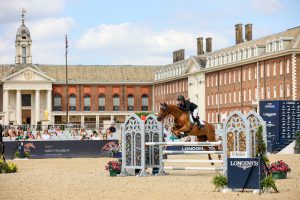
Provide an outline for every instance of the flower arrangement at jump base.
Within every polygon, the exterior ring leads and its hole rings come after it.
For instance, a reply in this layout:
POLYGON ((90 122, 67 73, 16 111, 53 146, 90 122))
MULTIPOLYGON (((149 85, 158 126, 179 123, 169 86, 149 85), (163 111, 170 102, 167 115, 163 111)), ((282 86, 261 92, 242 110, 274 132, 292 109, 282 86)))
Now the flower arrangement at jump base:
POLYGON ((106 166, 106 170, 108 170, 110 174, 110 176, 117 176, 117 174, 120 174, 121 170, 121 166, 122 166, 121 162, 117 161, 109 161, 106 166))
POLYGON ((290 172, 291 172, 291 171, 290 167, 283 161, 282 160, 272 163, 271 164, 269 167, 269 171, 272 173, 272 177, 275 179, 283 179, 287 178, 287 173, 290 172))
POLYGON ((1 157, 0 160, 0 174, 3 173, 12 173, 17 172, 18 168, 17 170, 17 167, 15 163, 6 163, 1 157))

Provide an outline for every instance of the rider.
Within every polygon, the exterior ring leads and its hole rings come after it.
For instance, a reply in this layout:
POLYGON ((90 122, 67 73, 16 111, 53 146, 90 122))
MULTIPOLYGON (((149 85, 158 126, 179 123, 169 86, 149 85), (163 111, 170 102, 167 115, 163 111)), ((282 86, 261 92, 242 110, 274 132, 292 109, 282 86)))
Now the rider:
POLYGON ((197 124, 199 128, 201 128, 205 125, 204 124, 202 120, 201 121, 198 115, 198 106, 190 101, 185 99, 183 95, 179 95, 177 99, 179 108, 184 111, 189 111, 190 113, 190 121, 193 122, 197 124))

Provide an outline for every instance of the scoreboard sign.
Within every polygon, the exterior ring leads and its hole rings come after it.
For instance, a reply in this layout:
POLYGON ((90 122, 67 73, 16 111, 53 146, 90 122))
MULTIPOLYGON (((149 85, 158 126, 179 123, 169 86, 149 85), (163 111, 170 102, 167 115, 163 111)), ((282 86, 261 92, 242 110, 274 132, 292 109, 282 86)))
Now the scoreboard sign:
POLYGON ((275 151, 280 145, 288 144, 294 139, 294 135, 296 131, 300 130, 300 101, 260 101, 260 114, 266 122, 267 129, 267 133, 268 151, 271 152, 275 151))

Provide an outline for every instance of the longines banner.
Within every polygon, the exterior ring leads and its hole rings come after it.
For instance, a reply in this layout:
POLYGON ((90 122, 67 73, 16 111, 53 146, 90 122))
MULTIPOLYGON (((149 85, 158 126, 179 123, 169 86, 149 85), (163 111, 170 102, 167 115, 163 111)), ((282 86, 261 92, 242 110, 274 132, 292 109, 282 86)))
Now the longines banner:
MULTIPOLYGON (((118 146, 118 140, 66 140, 62 141, 23 141, 24 151, 30 152, 30 158, 53 158, 86 157, 103 157, 108 155, 108 151, 111 146, 118 146)), ((5 144, 5 156, 7 159, 11 159, 21 143, 16 141, 6 141, 5 144)))
POLYGON ((261 162, 259 158, 228 158, 228 188, 245 189, 259 189, 260 187, 260 180, 262 180, 262 169, 261 162))

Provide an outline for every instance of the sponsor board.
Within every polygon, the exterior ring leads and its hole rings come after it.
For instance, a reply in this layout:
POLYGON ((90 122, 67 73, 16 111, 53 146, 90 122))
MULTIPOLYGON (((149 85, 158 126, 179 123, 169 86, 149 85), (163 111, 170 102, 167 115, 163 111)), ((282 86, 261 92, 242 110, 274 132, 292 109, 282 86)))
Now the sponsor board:
POLYGON ((168 146, 167 145, 166 150, 175 151, 216 151, 217 149, 215 147, 211 146, 205 146, 207 147, 201 146, 168 146))
POLYGON ((228 181, 228 188, 235 189, 260 189, 260 181, 261 181, 263 177, 262 168, 263 170, 262 164, 260 158, 228 158, 228 162, 227 165, 228 169, 227 173, 228 181))

